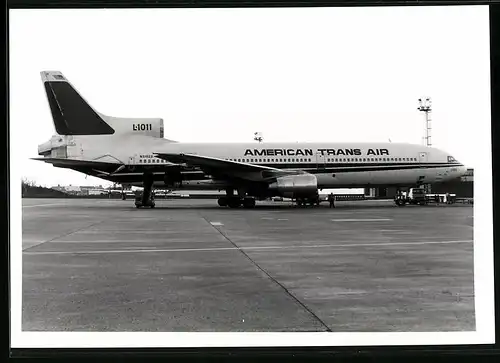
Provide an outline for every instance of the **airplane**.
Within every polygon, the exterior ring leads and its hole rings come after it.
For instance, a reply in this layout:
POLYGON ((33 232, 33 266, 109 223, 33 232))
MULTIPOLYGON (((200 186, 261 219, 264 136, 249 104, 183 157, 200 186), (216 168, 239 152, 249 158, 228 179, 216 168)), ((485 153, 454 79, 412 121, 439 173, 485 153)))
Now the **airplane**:
POLYGON ((49 163, 56 167, 67 168, 117 183, 143 187, 142 199, 136 203, 136 207, 155 207, 150 194, 155 186, 170 189, 226 190, 226 195, 217 199, 220 207, 240 208, 253 208, 258 200, 264 200, 275 196, 292 198, 299 206, 319 204, 319 190, 335 188, 386 187, 390 186, 405 187, 446 181, 462 176, 466 171, 466 167, 446 152, 436 148, 404 143, 357 143, 353 142, 277 143, 271 142, 249 143, 184 143, 164 138, 164 124, 162 118, 120 118, 103 115, 89 105, 60 71, 42 71, 41 75, 57 135, 38 147, 39 158, 32 158, 49 163))

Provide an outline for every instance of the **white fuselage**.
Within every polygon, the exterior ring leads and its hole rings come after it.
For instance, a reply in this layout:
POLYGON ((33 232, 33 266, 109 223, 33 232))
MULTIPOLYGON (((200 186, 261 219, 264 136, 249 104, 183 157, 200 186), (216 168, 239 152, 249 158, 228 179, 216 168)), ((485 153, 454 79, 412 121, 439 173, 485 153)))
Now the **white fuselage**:
MULTIPOLYGON (((154 153, 185 153, 288 170, 299 169, 317 175, 318 188, 357 187, 376 185, 411 185, 417 183, 433 183, 447 181, 465 174, 466 168, 444 151, 437 149, 418 145, 394 143, 233 143, 182 143, 141 135, 94 135, 92 136, 56 136, 61 139, 60 145, 65 148, 66 157, 71 159, 100 161, 114 163, 118 166, 125 165, 129 168, 128 173, 139 174, 149 168, 158 171, 164 165, 166 170, 171 163, 155 157, 154 153)), ((192 181, 183 183, 183 187, 189 189, 217 189, 224 185, 217 181, 207 182, 192 181)), ((59 140, 52 141, 52 150, 59 140)))

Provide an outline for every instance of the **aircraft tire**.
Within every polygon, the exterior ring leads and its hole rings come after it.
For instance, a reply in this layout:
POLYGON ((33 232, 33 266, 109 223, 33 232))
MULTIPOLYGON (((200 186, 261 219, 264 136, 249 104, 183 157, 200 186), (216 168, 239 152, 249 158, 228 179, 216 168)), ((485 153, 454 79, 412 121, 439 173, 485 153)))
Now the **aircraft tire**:
POLYGON ((246 208, 254 208, 256 203, 254 198, 244 198, 243 202, 243 206, 246 208))
POLYGON ((241 200, 238 198, 232 198, 228 200, 228 204, 227 205, 231 208, 236 208, 240 207, 241 203, 241 200))
POLYGON ((401 207, 405 205, 405 202, 401 200, 397 200, 396 203, 397 206, 401 207))
POLYGON ((228 201, 226 197, 222 197, 218 199, 218 205, 222 207, 227 207, 228 205, 228 201))

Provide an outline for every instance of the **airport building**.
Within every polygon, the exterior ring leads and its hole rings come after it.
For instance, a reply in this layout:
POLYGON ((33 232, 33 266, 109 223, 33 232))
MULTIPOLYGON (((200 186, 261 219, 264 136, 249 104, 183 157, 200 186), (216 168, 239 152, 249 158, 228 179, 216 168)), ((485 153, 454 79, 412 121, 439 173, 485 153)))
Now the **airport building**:
POLYGON ((107 190, 100 185, 101 186, 76 186, 72 185, 64 186, 59 185, 51 188, 52 189, 63 192, 68 194, 79 195, 94 195, 107 194, 107 190))

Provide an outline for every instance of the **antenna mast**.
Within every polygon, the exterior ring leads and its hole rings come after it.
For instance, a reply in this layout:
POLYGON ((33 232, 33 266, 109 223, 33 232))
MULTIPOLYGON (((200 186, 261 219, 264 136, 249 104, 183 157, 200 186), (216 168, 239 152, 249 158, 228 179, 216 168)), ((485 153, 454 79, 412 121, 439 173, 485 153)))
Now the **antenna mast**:
POLYGON ((418 110, 425 113, 425 138, 424 136, 425 143, 424 143, 427 147, 431 147, 432 146, 431 137, 431 129, 432 127, 431 122, 431 118, 432 104, 431 99, 428 97, 424 99, 420 98, 419 100, 418 98, 419 104, 418 110))

